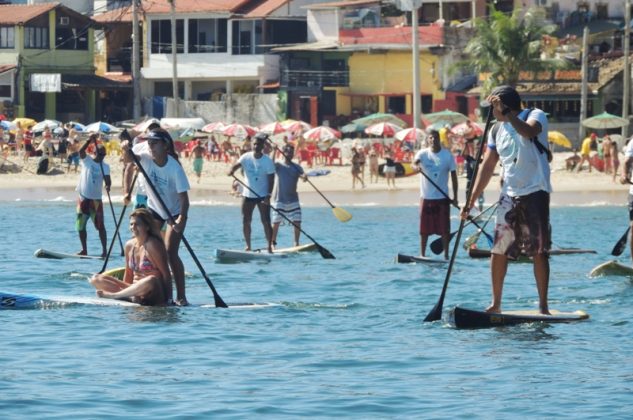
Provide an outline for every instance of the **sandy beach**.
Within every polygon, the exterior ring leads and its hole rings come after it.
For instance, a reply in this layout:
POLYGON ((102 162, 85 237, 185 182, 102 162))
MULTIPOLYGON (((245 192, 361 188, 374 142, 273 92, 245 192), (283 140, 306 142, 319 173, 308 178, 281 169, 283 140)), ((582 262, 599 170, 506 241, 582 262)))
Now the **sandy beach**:
MULTIPOLYGON (((333 203, 338 206, 371 205, 395 206, 416 205, 420 177, 414 176, 396 179, 397 190, 388 190, 385 179, 381 177, 377 183, 369 183, 368 167, 365 171, 366 188, 352 189, 350 163, 344 161, 342 166, 327 166, 315 165, 312 169, 303 164, 305 170, 316 169, 326 169, 331 171, 328 175, 311 177, 312 183, 333 203)), ((66 172, 66 164, 61 165, 59 159, 54 159, 47 175, 35 175, 37 158, 31 158, 22 169, 22 157, 10 156, 0 170, 0 201, 33 200, 73 200, 76 195, 74 189, 78 180, 78 173, 66 172)), ((578 173, 565 171, 565 160, 572 153, 561 152, 555 153, 551 166, 554 192, 551 197, 552 205, 625 205, 628 187, 612 181, 612 177, 594 169, 590 174, 586 169, 578 173)), ((239 199, 230 195, 231 179, 226 174, 230 165, 223 162, 205 161, 201 180, 199 184, 192 170, 192 161, 184 157, 181 161, 185 168, 191 184, 190 196, 193 203, 200 202, 210 204, 239 205, 239 199)), ((122 166, 118 155, 110 155, 105 160, 111 167, 113 186, 111 194, 113 201, 120 201, 122 194, 122 166)), ((300 183, 299 190, 302 204, 308 206, 329 205, 308 183, 300 183)), ((494 177, 486 192, 487 202, 498 195, 498 177, 494 177)), ((460 204, 464 199, 465 177, 459 176, 460 204)))

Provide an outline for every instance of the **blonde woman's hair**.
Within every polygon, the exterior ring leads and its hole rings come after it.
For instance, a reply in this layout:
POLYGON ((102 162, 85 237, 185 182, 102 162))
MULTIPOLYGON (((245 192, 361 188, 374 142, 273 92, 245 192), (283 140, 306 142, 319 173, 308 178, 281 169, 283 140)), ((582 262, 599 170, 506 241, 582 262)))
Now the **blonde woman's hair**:
POLYGON ((130 218, 135 217, 139 221, 140 221, 149 228, 149 235, 153 236, 162 241, 162 236, 158 225, 149 210, 143 208, 139 208, 134 210, 130 215, 130 218))

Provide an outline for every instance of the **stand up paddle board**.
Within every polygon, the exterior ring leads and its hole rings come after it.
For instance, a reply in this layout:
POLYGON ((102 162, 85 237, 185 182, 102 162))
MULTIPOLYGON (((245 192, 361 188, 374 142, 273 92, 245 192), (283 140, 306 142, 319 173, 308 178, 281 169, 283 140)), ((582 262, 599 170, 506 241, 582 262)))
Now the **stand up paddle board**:
POLYGON ((589 315, 583 311, 567 312, 563 312, 551 310, 551 315, 545 315, 541 314, 536 310, 504 311, 500 313, 490 313, 468 309, 457 306, 449 312, 449 322, 457 328, 462 329, 487 328, 508 325, 515 325, 525 323, 541 322, 548 323, 565 323, 579 321, 588 319, 589 315))
MULTIPOLYGON (((115 306, 124 307, 142 307, 139 304, 120 300, 94 297, 56 296, 47 297, 23 294, 19 294, 0 292, 0 310, 11 309, 49 309, 62 308, 79 305, 115 306)), ((270 303, 237 303, 228 305, 230 309, 254 309, 281 306, 280 304, 270 303)), ((185 307, 215 308, 215 304, 202 304, 200 305, 192 305, 185 307)), ((174 306, 170 308, 182 308, 174 306)))
POLYGON ((414 263, 437 264, 444 264, 448 263, 448 260, 429 257, 417 256, 412 256, 398 253, 395 259, 397 263, 414 263))
POLYGON ((313 251, 317 249, 316 244, 312 243, 295 247, 276 249, 273 253, 269 253, 265 250, 245 251, 241 250, 219 249, 215 249, 215 257, 218 262, 241 262, 255 260, 264 261, 268 261, 279 258, 285 258, 292 254, 303 252, 313 251))
MULTIPOLYGON (((560 255, 581 254, 594 254, 598 253, 594 250, 574 248, 566 248, 562 249, 553 249, 548 252, 552 256, 560 255)), ((474 258, 489 258, 491 253, 490 250, 485 249, 473 248, 469 248, 468 253, 469 257, 474 258)), ((522 255, 516 261, 529 261, 530 259, 528 256, 522 255)))
POLYGON ((589 274, 590 277, 609 276, 609 275, 620 276, 626 276, 633 277, 633 267, 629 265, 622 264, 616 260, 611 260, 597 266, 593 268, 589 274))
POLYGON ((57 259, 75 258, 76 259, 98 259, 102 261, 103 257, 99 256, 79 255, 75 254, 62 253, 44 249, 39 249, 35 251, 34 256, 38 258, 57 259))

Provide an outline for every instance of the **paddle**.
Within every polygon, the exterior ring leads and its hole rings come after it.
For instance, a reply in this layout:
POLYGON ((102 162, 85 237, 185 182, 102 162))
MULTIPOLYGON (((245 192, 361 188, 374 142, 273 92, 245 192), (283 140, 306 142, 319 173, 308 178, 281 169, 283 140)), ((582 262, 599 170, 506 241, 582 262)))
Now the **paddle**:
MULTIPOLYGON (((449 263, 447 271, 440 296, 436 304, 427 315, 424 320, 424 322, 429 322, 439 320, 441 319, 443 304, 448 284, 457 252, 459 248, 459 244, 462 232, 465 224, 465 219, 461 219, 458 231, 457 232, 457 237, 449 263)), ((485 145, 485 140, 487 139, 493 115, 492 107, 490 107, 488 113, 485 125, 484 133, 475 160, 477 163, 474 169, 472 180, 476 180, 479 168, 479 164, 485 145)), ((475 182, 471 182, 466 192, 466 202, 467 204, 470 200, 475 182)))
MULTIPOLYGON (((479 240, 481 233, 486 234, 484 230, 494 215, 492 212, 491 214, 480 229, 474 234, 465 239, 463 245, 464 249, 466 250, 468 249, 479 240)), ((492 248, 494 241, 489 235, 486 235, 488 242, 489 247, 492 248)), ((494 206, 496 208, 498 205, 498 201, 494 206)))
MULTIPOLYGON (((109 189, 106 189, 109 205, 115 225, 117 224, 117 221, 112 202, 110 194, 109 189)), ((121 256, 124 256, 124 250, 121 238, 118 232, 118 225, 114 235, 116 238, 117 236, 120 246, 121 252, 121 256)), ((101 170, 101 171, 104 177, 105 177, 105 175, 103 169, 103 162, 101 161, 99 162, 101 170)))
MULTIPOLYGON (((444 251, 442 237, 440 237, 431 242, 430 248, 433 253, 437 255, 441 254, 444 251)), ((480 218, 483 214, 496 207, 498 203, 495 203, 484 210, 477 216, 472 219, 480 218)), ((453 237, 458 233, 455 231, 450 233, 449 238, 449 243, 453 237)), ((469 220, 469 222, 465 224, 465 227, 471 224, 473 222, 469 220)), ((484 226, 485 228, 485 223, 484 226)))
MULTIPOLYGON (((215 305, 217 307, 227 308, 228 306, 219 295, 193 250, 186 238, 183 231, 182 236, 182 240, 201 273, 207 284, 213 293, 215 305)), ((153 184, 145 170, 139 161, 137 156, 129 149, 129 153, 132 159, 144 177, 147 183, 157 198, 162 209, 169 215, 169 219, 172 224, 175 224, 175 220, 171 214, 155 186, 153 184)))
MULTIPOLYGON (((115 239, 119 231, 121 223, 127 207, 127 204, 124 205, 115 228, 115 233, 113 237, 107 252, 104 263, 101 270, 98 274, 102 274, 106 270, 109 258, 114 245, 115 239)), ((138 175, 138 172, 136 172, 132 181, 130 185, 128 193, 132 191, 138 175)))
MULTIPOLYGON (((316 245, 319 252, 324 259, 335 259, 335 256, 328 250, 315 241, 316 240, 309 235, 296 224, 287 217, 287 216, 271 205, 269 207, 299 230, 316 245)), ((241 180, 234 175, 231 175, 233 178, 257 197, 263 200, 263 198, 241 180)))
POLYGON ((627 240, 628 234, 631 228, 630 225, 626 230, 625 232, 615 245, 612 251, 611 250, 611 255, 616 256, 620 256, 624 251, 626 247, 627 240))
MULTIPOLYGON (((339 221, 343 222, 347 222, 352 219, 352 215, 344 209, 337 207, 327 199, 323 193, 306 177, 306 180, 315 190, 331 207, 334 215, 339 221)), ((269 139, 266 140, 272 145, 274 149, 280 153, 288 160, 288 156, 281 150, 269 139)), ((297 168, 293 166, 293 168, 297 168)))

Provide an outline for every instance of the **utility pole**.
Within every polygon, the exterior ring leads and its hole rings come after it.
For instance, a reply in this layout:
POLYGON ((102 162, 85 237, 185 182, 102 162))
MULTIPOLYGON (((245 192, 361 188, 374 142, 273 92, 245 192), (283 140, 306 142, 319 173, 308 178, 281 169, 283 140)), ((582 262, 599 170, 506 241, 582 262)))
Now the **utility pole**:
MULTIPOLYGON (((624 61, 623 84, 623 94, 622 117, 626 119, 630 124, 629 116, 630 94, 631 70, 629 57, 630 53, 630 19, 631 7, 630 0, 626 0, 625 7, 625 19, 624 42, 624 61)), ((621 132, 623 139, 627 139, 628 135, 629 123, 623 127, 621 132)))
POLYGON ((396 2, 396 6, 403 11, 411 11, 412 15, 412 77, 413 81, 412 92, 412 108, 413 126, 416 130, 421 128, 420 120, 421 112, 420 85, 419 54, 419 42, 418 19, 418 10, 422 4, 422 0, 400 0, 396 2))
POLYGON ((178 86, 177 63, 177 42, 176 19, 175 0, 169 0, 170 5, 171 35, 172 63, 172 93, 174 101, 174 108, 175 108, 173 117, 178 118, 179 116, 179 97, 178 86))
POLYGON ((587 118, 588 83, 588 58, 589 36, 589 29, 586 25, 583 31, 582 59, 581 76, 581 89, 580 112, 580 116, 578 136, 579 142, 583 142, 585 130, 581 122, 587 118))
POLYGON ((140 69, 141 65, 140 60, 140 44, 139 29, 138 6, 138 0, 132 0, 132 26, 133 24, 132 33, 132 72, 133 94, 133 116, 134 120, 139 120, 141 113, 141 104, 140 81, 140 69))

